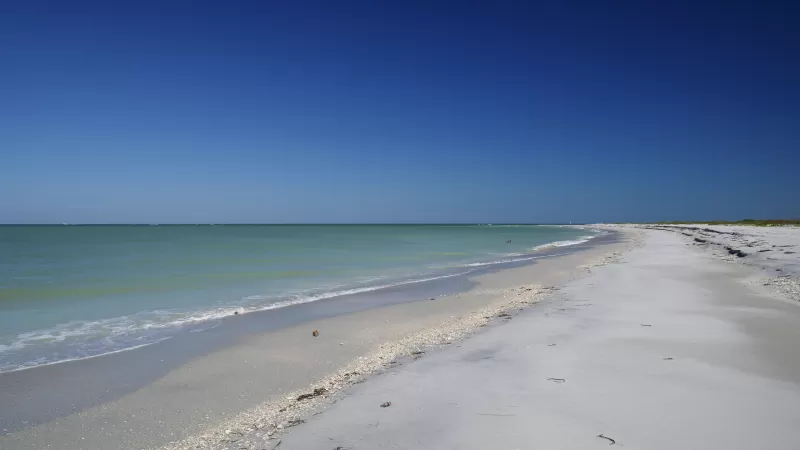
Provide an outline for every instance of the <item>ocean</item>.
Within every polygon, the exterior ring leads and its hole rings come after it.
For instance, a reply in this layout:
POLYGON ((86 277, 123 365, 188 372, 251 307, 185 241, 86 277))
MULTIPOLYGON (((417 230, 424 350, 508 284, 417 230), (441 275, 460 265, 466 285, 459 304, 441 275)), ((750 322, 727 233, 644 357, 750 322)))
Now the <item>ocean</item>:
POLYGON ((43 365, 98 356, 157 343, 183 333, 197 332, 216 326, 228 316, 259 311, 458 276, 498 264, 533 260, 541 250, 584 243, 600 232, 566 227, 523 225, 117 225, 0 226, 0 373, 43 365))

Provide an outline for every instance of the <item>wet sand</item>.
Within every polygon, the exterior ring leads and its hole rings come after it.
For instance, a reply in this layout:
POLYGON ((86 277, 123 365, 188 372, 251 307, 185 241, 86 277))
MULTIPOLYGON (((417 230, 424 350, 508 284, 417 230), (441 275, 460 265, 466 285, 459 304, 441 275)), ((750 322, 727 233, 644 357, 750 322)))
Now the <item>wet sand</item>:
POLYGON ((428 286, 423 290, 405 289, 383 294, 393 296, 388 305, 364 310, 365 295, 316 303, 318 318, 266 331, 252 332, 267 315, 231 319, 241 330, 232 333, 232 326, 198 333, 194 344, 177 343, 117 355, 23 371, 1 378, 4 422, 13 425, 0 440, 1 448, 157 448, 176 441, 179 448, 197 444, 225 445, 225 430, 243 428, 246 421, 286 420, 286 415, 274 416, 282 403, 287 403, 287 393, 303 392, 349 367, 360 367, 360 377, 387 367, 380 357, 395 358, 412 347, 425 348, 456 341, 487 321, 474 313, 487 314, 528 306, 539 298, 539 285, 561 284, 585 272, 578 266, 599 259, 613 249, 625 247, 612 236, 573 248, 549 252, 569 254, 474 276, 465 284, 443 284, 428 286), (424 293, 436 300, 421 300, 419 294, 424 293), (310 336, 313 329, 321 331, 318 338, 310 336), (95 376, 85 370, 95 365, 95 376))

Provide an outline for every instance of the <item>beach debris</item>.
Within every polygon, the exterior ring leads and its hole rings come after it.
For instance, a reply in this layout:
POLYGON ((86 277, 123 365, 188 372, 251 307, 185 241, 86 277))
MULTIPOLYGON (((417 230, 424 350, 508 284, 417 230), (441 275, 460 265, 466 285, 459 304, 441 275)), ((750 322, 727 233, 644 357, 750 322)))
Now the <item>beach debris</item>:
POLYGON ((385 402, 380 405, 381 408, 385 408, 391 406, 392 403, 389 401, 385 402))
POLYGON ((643 327, 650 327, 653 325, 649 324, 639 324, 643 327))
POLYGON ((292 427, 305 423, 306 421, 302 419, 297 418, 290 420, 287 424, 287 428, 290 427, 292 427))
POLYGON ((668 361, 670 360, 674 360, 674 358, 673 357, 665 357, 661 359, 666 360, 668 361))
POLYGON ((333 449, 335 450, 349 450, 349 447, 346 447, 338 446, 333 449))
POLYGON ((513 241, 511 240, 506 240, 506 243, 510 243, 513 241))
POLYGON ((239 311, 234 311, 234 315, 238 315, 239 313, 239 311))
POLYGON ((435 298, 431 298, 428 300, 433 301, 435 300, 435 298))
POLYGON ((597 437, 610 441, 609 445, 613 445, 617 442, 613 439, 602 434, 598 434, 597 437))
POLYGON ((319 331, 315 329, 314 331, 313 329, 312 336, 314 337, 318 337, 319 335, 319 331))
POLYGON ((275 446, 274 445, 273 450, 278 448, 281 445, 282 441, 283 440, 279 440, 275 446))
POLYGON ((562 378, 549 378, 547 379, 556 383, 564 383, 566 380, 562 378))
POLYGON ((327 389, 323 387, 319 387, 321 388, 315 388, 313 392, 311 393, 303 394, 297 397, 296 399, 297 401, 301 401, 319 396, 325 394, 327 391, 327 389))
POLYGON ((425 351, 414 351, 410 353, 412 354, 411 355, 417 356, 415 355, 421 355, 425 353, 425 351))
POLYGON ((734 255, 738 257, 744 257, 748 255, 746 253, 728 246, 725 246, 725 248, 728 252, 729 254, 734 255))
POLYGON ((548 344, 548 347, 552 347, 558 345, 554 343, 552 344, 548 344))
POLYGON ((510 314, 506 313, 501 313, 500 315, 499 313, 497 317, 505 318, 509 319, 513 317, 510 314))

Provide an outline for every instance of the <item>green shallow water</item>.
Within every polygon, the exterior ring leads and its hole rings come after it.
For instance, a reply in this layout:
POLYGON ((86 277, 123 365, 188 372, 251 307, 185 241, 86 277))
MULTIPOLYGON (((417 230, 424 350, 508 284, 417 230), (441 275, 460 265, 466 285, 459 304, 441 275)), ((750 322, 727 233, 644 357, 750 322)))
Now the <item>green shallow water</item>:
POLYGON ((511 258, 545 244, 558 241, 580 241, 592 232, 560 227, 460 225, 239 225, 213 226, 178 225, 167 226, 0 226, 0 371, 68 359, 84 357, 151 342, 187 328, 204 325, 236 311, 247 312, 403 282, 461 272, 473 266, 511 258))

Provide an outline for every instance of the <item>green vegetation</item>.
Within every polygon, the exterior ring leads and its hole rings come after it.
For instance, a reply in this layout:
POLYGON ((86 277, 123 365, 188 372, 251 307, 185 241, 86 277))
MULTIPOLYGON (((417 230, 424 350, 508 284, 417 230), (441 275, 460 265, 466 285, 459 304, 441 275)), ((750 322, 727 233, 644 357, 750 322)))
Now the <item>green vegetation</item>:
POLYGON ((718 225, 738 225, 761 226, 784 226, 788 225, 795 226, 800 226, 800 219, 770 219, 766 220, 752 219, 743 219, 745 220, 733 221, 682 221, 660 222, 656 222, 657 224, 670 225, 695 225, 699 224, 718 225))

